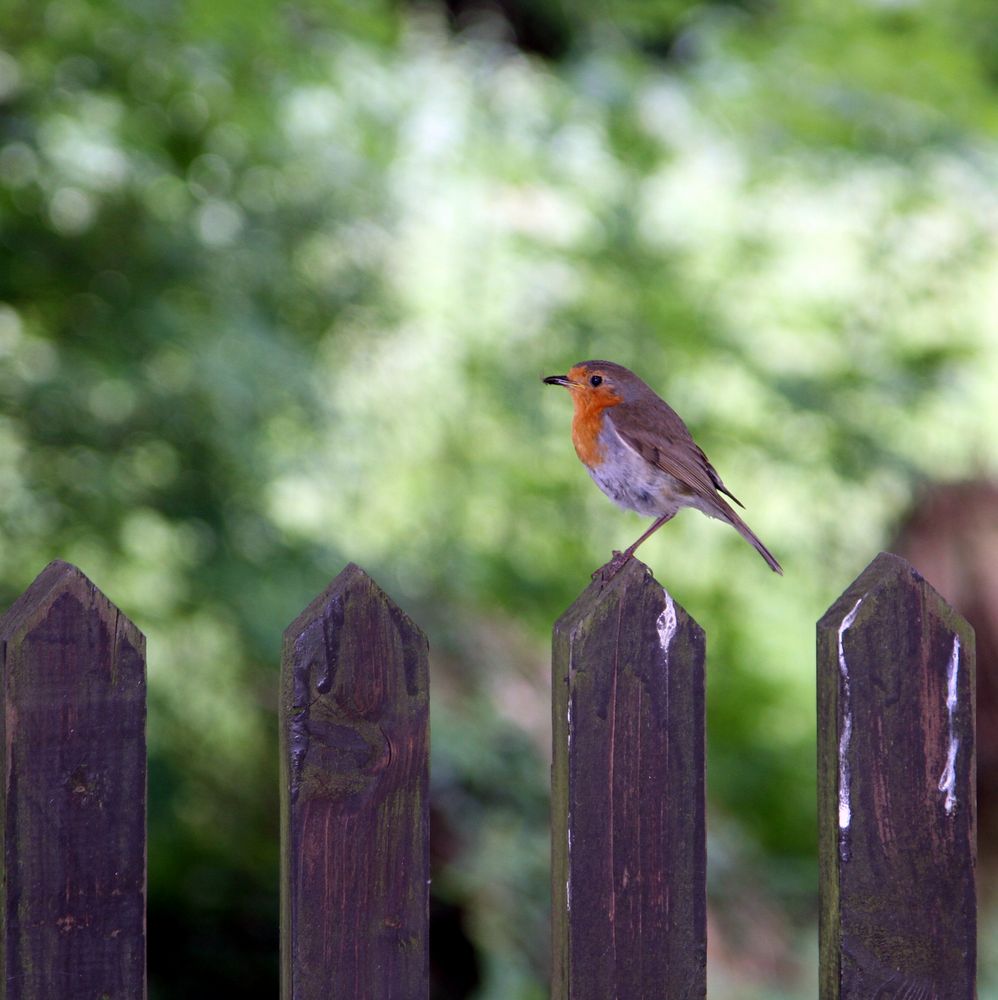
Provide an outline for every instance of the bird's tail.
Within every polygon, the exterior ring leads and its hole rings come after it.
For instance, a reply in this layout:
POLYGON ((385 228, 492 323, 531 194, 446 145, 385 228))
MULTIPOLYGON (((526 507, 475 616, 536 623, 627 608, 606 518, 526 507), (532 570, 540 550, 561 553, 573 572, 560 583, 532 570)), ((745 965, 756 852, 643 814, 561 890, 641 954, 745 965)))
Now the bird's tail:
POLYGON ((730 505, 721 497, 716 495, 712 499, 716 501, 719 509, 716 516, 727 521, 757 550, 774 572, 783 575, 783 571, 781 565, 768 549, 730 505))

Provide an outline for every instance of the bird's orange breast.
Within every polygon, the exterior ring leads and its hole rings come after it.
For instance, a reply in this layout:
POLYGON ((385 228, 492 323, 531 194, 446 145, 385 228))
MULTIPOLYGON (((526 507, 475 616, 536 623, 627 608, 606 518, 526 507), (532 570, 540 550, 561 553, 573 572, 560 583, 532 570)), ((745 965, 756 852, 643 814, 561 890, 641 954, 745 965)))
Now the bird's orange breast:
POLYGON ((607 409, 620 403, 623 399, 611 390, 602 388, 596 389, 587 388, 573 392, 574 412, 572 426, 572 440, 577 454, 581 461, 589 467, 599 466, 603 460, 603 453, 599 440, 604 414, 607 409))

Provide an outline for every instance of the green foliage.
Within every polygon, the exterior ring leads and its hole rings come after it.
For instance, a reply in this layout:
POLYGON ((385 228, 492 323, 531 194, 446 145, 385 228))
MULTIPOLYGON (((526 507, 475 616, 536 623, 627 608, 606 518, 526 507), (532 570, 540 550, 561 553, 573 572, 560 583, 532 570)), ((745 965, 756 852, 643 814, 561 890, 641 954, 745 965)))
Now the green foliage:
POLYGON ((0 576, 6 602, 54 555, 77 562, 150 636, 150 926, 155 996, 188 996, 193 984, 274 994, 277 836, 275 685, 281 630, 349 557, 363 564, 430 633, 434 675, 434 800, 457 845, 435 880, 440 896, 468 908, 468 931, 485 958, 483 997, 540 996, 545 977, 547 633, 599 563, 638 534, 642 522, 606 503, 575 460, 568 438, 568 400, 538 380, 586 357, 607 357, 635 368, 679 409, 788 572, 777 581, 733 531, 694 515, 682 515, 642 551, 660 578, 709 633, 712 808, 802 913, 814 879, 813 621, 880 547, 920 481, 996 469, 996 212, 995 11, 977 0, 938 4, 614 5, 559 18, 570 36, 558 65, 527 58, 478 28, 451 35, 433 9, 377 4, 12 3, 5 9, 0 40, 0 576))

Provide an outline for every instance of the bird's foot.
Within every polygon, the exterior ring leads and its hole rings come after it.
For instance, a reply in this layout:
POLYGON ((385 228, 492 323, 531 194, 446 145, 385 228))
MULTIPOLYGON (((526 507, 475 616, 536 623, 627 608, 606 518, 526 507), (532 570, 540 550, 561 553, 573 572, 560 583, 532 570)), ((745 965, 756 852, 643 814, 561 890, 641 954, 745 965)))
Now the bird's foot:
POLYGON ((606 564, 595 571, 592 575, 593 580, 598 579, 605 583, 610 581, 623 567, 631 557, 633 553, 629 551, 622 552, 614 550, 610 561, 606 564))

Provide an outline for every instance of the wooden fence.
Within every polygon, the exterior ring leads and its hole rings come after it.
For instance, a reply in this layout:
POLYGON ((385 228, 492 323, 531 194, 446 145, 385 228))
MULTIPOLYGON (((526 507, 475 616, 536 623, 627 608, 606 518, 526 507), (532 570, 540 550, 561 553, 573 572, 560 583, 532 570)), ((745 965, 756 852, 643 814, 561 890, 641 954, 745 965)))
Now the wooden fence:
MULTIPOLYGON (((975 995, 976 921, 975 854, 974 648, 972 630, 906 562, 881 553, 819 621, 817 637, 821 999, 971 1000, 975 995)), ((704 633, 640 563, 634 560, 608 583, 596 580, 555 625, 553 657, 552 875, 552 997, 686 1000, 705 997, 706 925, 704 633)), ((281 679, 282 833, 282 997, 290 999, 428 997, 428 662, 425 636, 361 569, 351 565, 287 628, 281 679)), ((143 635, 74 567, 57 561, 46 568, 0 622, 3 701, 2 892, 0 899, 0 998, 139 998, 145 996, 145 662, 143 635)))

